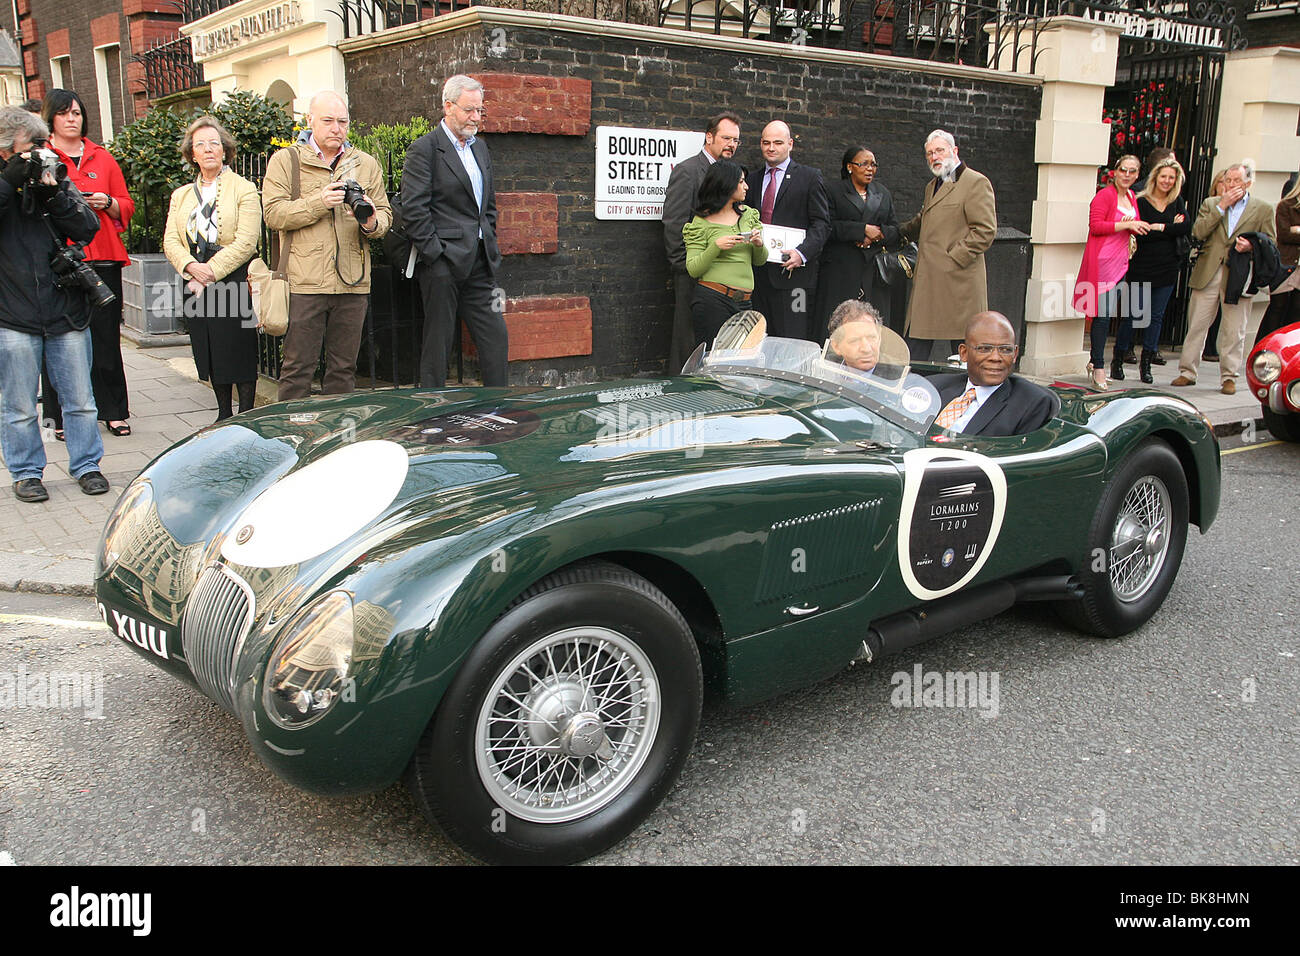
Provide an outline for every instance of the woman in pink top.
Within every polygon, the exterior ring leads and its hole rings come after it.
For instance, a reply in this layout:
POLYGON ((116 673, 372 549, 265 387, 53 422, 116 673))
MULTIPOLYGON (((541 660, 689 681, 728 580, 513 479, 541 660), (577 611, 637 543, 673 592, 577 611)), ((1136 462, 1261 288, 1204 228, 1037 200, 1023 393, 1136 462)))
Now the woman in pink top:
POLYGON ((1138 219, 1136 197, 1131 188, 1140 173, 1140 161, 1133 155, 1123 155, 1116 163, 1111 184, 1099 191, 1090 204, 1089 233, 1074 292, 1073 307, 1091 318, 1091 359, 1086 369, 1097 389, 1107 389, 1104 354, 1110 318, 1120 316, 1120 309, 1128 305, 1123 280, 1128 268, 1131 237, 1148 233, 1148 224, 1138 219))

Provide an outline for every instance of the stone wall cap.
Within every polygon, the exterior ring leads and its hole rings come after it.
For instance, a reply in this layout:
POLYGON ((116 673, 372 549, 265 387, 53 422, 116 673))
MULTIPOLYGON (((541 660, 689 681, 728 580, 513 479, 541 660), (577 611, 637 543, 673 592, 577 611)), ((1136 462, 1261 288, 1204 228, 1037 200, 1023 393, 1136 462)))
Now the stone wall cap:
POLYGON ((903 57, 771 42, 620 22, 490 7, 472 7, 455 12, 341 41, 337 48, 344 54, 360 52, 478 25, 530 27, 551 31, 638 40, 808 61, 851 64, 901 72, 922 72, 935 75, 969 78, 1015 85, 1040 86, 1045 82, 1041 76, 1006 72, 991 69, 903 57))
POLYGON ((1243 50, 1230 52, 1225 56, 1230 59, 1239 59, 1273 57, 1277 56, 1289 58, 1300 58, 1300 48, 1289 46, 1268 46, 1251 48, 1243 50))

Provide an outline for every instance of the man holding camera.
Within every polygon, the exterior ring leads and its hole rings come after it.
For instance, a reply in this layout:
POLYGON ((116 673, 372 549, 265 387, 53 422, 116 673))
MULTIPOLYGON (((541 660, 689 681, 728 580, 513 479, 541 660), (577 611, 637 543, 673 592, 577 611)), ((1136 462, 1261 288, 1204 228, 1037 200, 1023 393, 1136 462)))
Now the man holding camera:
POLYGON ((326 354, 323 394, 348 394, 355 388, 355 369, 369 296, 371 279, 369 240, 382 237, 391 225, 392 215, 378 161, 347 142, 349 111, 341 96, 327 90, 313 96, 309 106, 309 132, 294 145, 277 152, 269 162, 263 183, 263 219, 270 228, 283 232, 289 246, 288 261, 279 265, 287 274, 290 290, 289 327, 284 339, 278 397, 280 401, 308 397, 323 342, 326 354))
POLYGON ((0 109, 0 294, 0 447, 14 483, 14 495, 23 502, 41 502, 50 497, 42 481, 46 458, 35 404, 43 361, 60 396, 63 410, 70 472, 86 495, 107 493, 110 485, 98 469, 103 450, 91 384, 92 343, 88 326, 90 317, 84 281, 78 278, 79 248, 66 245, 68 240, 85 245, 99 229, 99 219, 66 176, 66 169, 44 143, 50 132, 42 120, 18 106, 0 109))

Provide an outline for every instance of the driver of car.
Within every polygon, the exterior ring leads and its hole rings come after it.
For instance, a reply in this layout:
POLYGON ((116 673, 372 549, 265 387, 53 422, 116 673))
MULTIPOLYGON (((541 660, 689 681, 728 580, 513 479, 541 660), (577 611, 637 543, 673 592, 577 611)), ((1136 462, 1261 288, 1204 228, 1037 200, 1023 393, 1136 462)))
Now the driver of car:
POLYGON ((1057 406, 1053 394, 1045 388, 1012 373, 1018 354, 1014 328, 1005 316, 994 311, 976 313, 967 323, 964 340, 959 346, 959 356, 968 366, 965 374, 936 375, 930 379, 944 404, 934 424, 938 427, 968 435, 1007 436, 1024 434, 1040 428, 1050 420, 1057 406))

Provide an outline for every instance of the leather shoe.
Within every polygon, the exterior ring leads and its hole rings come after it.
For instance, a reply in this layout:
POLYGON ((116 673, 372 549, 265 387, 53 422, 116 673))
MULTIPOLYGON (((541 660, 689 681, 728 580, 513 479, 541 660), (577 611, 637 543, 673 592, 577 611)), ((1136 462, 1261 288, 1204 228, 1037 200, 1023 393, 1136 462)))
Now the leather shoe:
POLYGON ((1222 382, 1221 389, 1221 393, 1228 395, 1233 395, 1236 391, 1235 381, 1231 379, 1227 379, 1222 382))
POLYGON ((106 478, 98 471, 83 474, 77 479, 83 493, 90 495, 99 495, 107 492, 110 486, 106 478))
POLYGON ((1182 375, 1180 375, 1171 382, 1171 386, 1191 386, 1196 384, 1195 381, 1190 379, 1182 375))
POLYGON ((1153 355, 1151 361, 1153 365, 1163 366, 1167 364, 1167 359, 1157 350, 1153 355))
POLYGON ((17 481, 13 485, 13 491, 18 500, 26 502, 42 502, 48 500, 49 494, 40 478, 30 478, 17 481))

